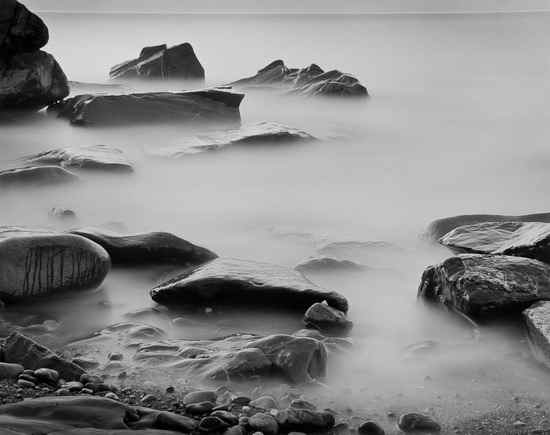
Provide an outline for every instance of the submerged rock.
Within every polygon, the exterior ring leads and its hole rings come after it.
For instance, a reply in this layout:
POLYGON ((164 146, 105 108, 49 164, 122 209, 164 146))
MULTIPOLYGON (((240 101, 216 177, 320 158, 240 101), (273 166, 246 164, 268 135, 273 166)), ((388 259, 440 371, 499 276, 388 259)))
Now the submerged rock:
POLYGON ((295 267, 296 270, 303 273, 308 272, 355 272, 368 270, 366 266, 347 260, 341 260, 328 257, 323 257, 321 258, 314 258, 306 260, 295 267))
POLYGON ((60 148, 43 152, 27 157, 25 160, 30 163, 51 164, 74 168, 132 172, 134 168, 125 156, 122 150, 104 145, 94 145, 92 146, 60 148))
POLYGON ((345 313, 332 307, 325 303, 316 303, 309 307, 304 316, 303 320, 306 326, 315 328, 322 331, 341 330, 345 331, 350 329, 353 325, 351 321, 348 320, 345 313))
POLYGON ((170 233, 162 232, 157 232, 127 235, 122 235, 97 228, 82 228, 71 232, 86 238, 102 246, 109 254, 114 264, 163 264, 167 263, 183 265, 200 265, 213 259, 218 256, 207 249, 193 244, 170 233))
POLYGON ((340 294, 322 289, 297 272, 284 267, 265 263, 227 258, 219 258, 192 270, 183 273, 153 288, 150 293, 154 301, 164 305, 203 304, 234 305, 261 305, 296 310, 304 310, 316 302, 321 302, 326 300, 329 305, 344 312, 348 310, 347 300, 340 294))
POLYGON ((0 7, 0 52, 2 56, 10 56, 16 53, 24 53, 33 52, 38 50, 47 44, 49 37, 48 29, 40 17, 30 11, 23 5, 17 1, 13 0, 2 0, 0 7))
POLYGON ((71 123, 81 125, 110 125, 140 123, 199 122, 224 121, 229 122, 240 122, 239 106, 245 95, 219 90, 210 89, 175 93, 167 92, 156 92, 137 94, 115 95, 93 95, 89 94, 79 95, 66 99, 50 107, 49 111, 57 114, 58 117, 68 119, 71 123))
POLYGON ((419 298, 440 303, 470 316, 480 317, 508 313, 519 313, 533 303, 542 300, 550 299, 550 266, 536 260, 521 257, 468 254, 465 254, 450 258, 437 265, 428 267, 423 273, 418 293, 419 298))
POLYGON ((97 287, 102 283, 110 268, 110 258, 106 251, 98 245, 80 236, 55 232, 14 227, 0 227, 0 268, 2 272, 0 276, 0 298, 6 301, 15 300, 24 300, 32 297, 45 296, 67 291, 73 292, 97 287))
POLYGON ((542 301, 535 304, 523 311, 523 317, 526 327, 526 331, 530 346, 534 356, 538 361, 547 366, 550 367, 550 302, 542 301))
POLYGON ((192 46, 188 43, 184 43, 179 45, 168 48, 166 44, 143 48, 138 58, 124 62, 111 68, 110 73, 111 79, 175 79, 198 80, 203 81, 205 76, 204 69, 197 58, 192 46))
POLYGON ((72 182, 78 180, 78 176, 75 174, 59 166, 46 165, 48 166, 27 166, 9 169, 0 171, 0 187, 8 187, 20 185, 30 185, 34 184, 38 185, 63 183, 68 182, 72 182))
POLYGON ((420 431, 437 432, 441 431, 441 426, 435 420, 428 416, 422 414, 416 413, 410 413, 401 415, 398 421, 398 427, 404 432, 416 432, 420 431))
POLYGON ((325 72, 318 65, 313 64, 308 67, 300 69, 296 68, 288 68, 282 60, 276 60, 262 69, 254 76, 242 79, 232 83, 229 85, 239 88, 252 88, 257 87, 264 88, 277 87, 285 89, 292 93, 301 95, 314 96, 357 97, 368 97, 367 89, 357 79, 351 75, 335 70, 325 72))
POLYGON ((457 252, 467 252, 484 254, 511 255, 536 259, 545 262, 550 262, 550 224, 535 222, 486 222, 477 224, 461 226, 448 233, 440 239, 440 243, 457 252))

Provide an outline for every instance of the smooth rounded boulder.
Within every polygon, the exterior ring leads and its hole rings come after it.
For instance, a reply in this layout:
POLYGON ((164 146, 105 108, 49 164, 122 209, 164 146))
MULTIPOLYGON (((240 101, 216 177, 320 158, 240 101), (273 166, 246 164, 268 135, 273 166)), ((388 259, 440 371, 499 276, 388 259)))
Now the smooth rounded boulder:
POLYGON ((48 29, 40 17, 30 11, 22 4, 14 0, 3 0, 0 4, 0 54, 9 56, 15 53, 24 53, 36 51, 46 45, 49 39, 49 34, 48 29))

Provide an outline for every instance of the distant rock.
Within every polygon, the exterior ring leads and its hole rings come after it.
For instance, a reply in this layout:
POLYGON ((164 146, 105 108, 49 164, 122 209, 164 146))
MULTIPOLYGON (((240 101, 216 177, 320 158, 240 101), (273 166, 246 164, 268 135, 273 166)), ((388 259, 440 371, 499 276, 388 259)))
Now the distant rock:
POLYGON ((262 69, 254 76, 239 80, 230 84, 230 86, 247 89, 254 88, 278 88, 286 90, 290 93, 309 96, 350 97, 368 97, 367 89, 354 77, 348 74, 335 70, 325 72, 322 68, 315 64, 305 68, 288 68, 282 60, 276 60, 262 69))
POLYGON ((546 301, 542 301, 534 304, 525 310, 523 312, 523 317, 526 327, 526 331, 530 346, 534 356, 539 362, 549 367, 550 367, 550 302, 546 301))
POLYGON ((304 316, 303 320, 306 326, 315 328, 324 331, 347 331, 353 326, 352 322, 348 320, 345 313, 332 307, 325 303, 316 303, 309 307, 304 316))
POLYGON ((518 314, 534 302, 550 299, 550 266, 536 260, 521 257, 468 254, 465 254, 450 258, 437 265, 428 267, 423 274, 418 293, 419 298, 439 303, 470 316, 483 317, 513 313, 518 314))
POLYGON ((463 252, 500 255, 511 255, 536 259, 547 263, 550 262, 550 224, 537 222, 486 222, 477 224, 461 226, 456 228, 441 238, 440 243, 456 252, 463 252))
POLYGON ((129 234, 123 235, 97 228, 83 228, 72 231, 72 233, 86 238, 102 246, 109 254, 114 264, 160 264, 199 265, 207 262, 217 257, 217 255, 205 248, 193 244, 173 234, 165 232, 156 232, 137 234, 129 234))
POLYGON ((46 296, 68 291, 74 292, 99 286, 106 276, 110 268, 110 259, 106 251, 100 246, 80 236, 49 231, 14 227, 0 227, 0 269, 2 273, 0 277, 0 298, 6 301, 15 300, 23 300, 33 297, 46 296))
POLYGON ((185 43, 168 48, 166 44, 143 48, 138 58, 124 62, 111 68, 110 75, 111 79, 174 79, 197 80, 203 81, 205 77, 204 69, 198 59, 190 43, 185 43))
POLYGON ((2 0, 0 7, 0 57, 9 56, 16 54, 34 52, 46 45, 49 39, 49 35, 48 28, 38 16, 31 12, 23 5, 17 1, 13 0, 2 0))
POLYGON ((30 185, 34 184, 42 186, 45 184, 56 184, 76 181, 80 178, 75 174, 59 166, 49 165, 44 166, 26 166, 3 170, 0 171, 0 187, 9 187, 21 185, 30 185))
POLYGON ((407 263, 411 261, 411 254, 401 247, 389 242, 383 241, 352 241, 340 241, 327 243, 316 251, 320 256, 332 258, 336 260, 342 260, 354 262, 358 265, 367 267, 371 269, 379 268, 380 269, 390 268, 394 269, 396 264, 403 262, 407 263))
POLYGON ((441 430, 441 426, 435 420, 428 416, 422 414, 416 413, 409 413, 401 415, 398 421, 398 427, 404 432, 438 432, 441 430))
POLYGON ((54 113, 59 117, 68 119, 71 123, 79 125, 114 125, 138 123, 202 122, 223 121, 231 123, 240 121, 239 107, 244 95, 225 91, 211 89, 176 93, 168 92, 156 92, 136 94, 114 95, 100 95, 84 94, 68 98, 50 107, 49 112, 54 113))
POLYGON ((53 164, 65 167, 96 170, 132 172, 134 167, 125 156, 122 150, 104 145, 93 145, 91 146, 62 148, 54 149, 29 156, 25 160, 31 164, 53 164))
POLYGON ((276 418, 282 431, 285 433, 293 432, 314 433, 324 433, 332 428, 335 424, 335 419, 332 413, 325 411, 315 411, 304 409, 300 409, 288 408, 277 413, 276 418))
POLYGON ((151 290, 151 296, 155 302, 165 305, 203 304, 226 305, 260 305, 296 310, 304 310, 316 302, 321 302, 326 300, 329 305, 344 312, 348 310, 347 300, 340 294, 322 289, 297 272, 284 267, 265 263, 227 258, 219 258, 189 271, 183 273, 159 285, 151 290))
POLYGON ((73 221, 77 219, 77 215, 76 214, 73 210, 58 207, 54 207, 50 209, 49 213, 48 213, 51 218, 53 218, 65 221, 73 221))
POLYGON ((303 273, 312 272, 355 272, 364 271, 368 269, 366 266, 347 260, 343 260, 327 257, 320 258, 314 258, 306 260, 295 267, 296 270, 303 273))

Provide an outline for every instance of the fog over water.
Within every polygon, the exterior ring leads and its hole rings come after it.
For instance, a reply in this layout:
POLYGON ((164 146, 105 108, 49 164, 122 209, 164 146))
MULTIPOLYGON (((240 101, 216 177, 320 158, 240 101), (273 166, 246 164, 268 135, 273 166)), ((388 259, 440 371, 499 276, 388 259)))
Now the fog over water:
MULTIPOLYGON (((416 302, 417 287, 424 267, 451 255, 447 250, 425 244, 418 237, 432 219, 463 213, 520 214, 549 211, 550 179, 550 55, 550 14, 380 15, 165 15, 43 14, 52 36, 46 50, 54 54, 71 81, 105 83, 110 66, 137 56, 144 45, 190 41, 206 71, 208 85, 219 85, 251 74, 279 57, 289 66, 302 67, 314 62, 326 69, 337 69, 354 74, 367 86, 372 99, 356 102, 285 97, 248 92, 241 106, 243 125, 270 120, 303 130, 323 140, 305 145, 237 149, 173 160, 151 156, 156 148, 179 145, 193 132, 189 126, 162 125, 116 128, 81 128, 47 117, 1 126, 1 167, 14 166, 20 157, 55 147, 106 144, 123 149, 136 165, 133 175, 85 174, 80 182, 67 186, 20 189, 1 192, 0 220, 3 224, 62 227, 47 216, 51 206, 75 209, 81 226, 120 221, 129 231, 167 230, 223 255, 295 266, 326 243, 340 241, 386 241, 396 248, 352 258, 372 267, 368 272, 307 275, 312 281, 344 294, 349 300, 355 348, 333 366, 327 383, 346 389, 339 403, 359 399, 366 409, 383 414, 389 405, 429 407, 444 419, 453 413, 486 411, 522 392, 547 398, 548 377, 529 360, 520 329, 503 332, 497 327, 484 328, 477 342, 467 326, 447 313, 431 312, 416 302), (440 341, 441 351, 423 360, 403 360, 403 347, 427 339, 440 341)), ((80 337, 124 318, 125 313, 152 305, 148 292, 166 270, 115 270, 109 275, 102 289, 86 296, 22 310, 58 320, 67 336, 80 337)), ((299 318, 255 311, 245 313, 217 311, 210 315, 194 315, 198 327, 171 330, 164 321, 151 319, 177 337, 212 337, 239 331, 264 333, 293 331, 301 327, 299 318)), ((181 83, 150 85, 180 90, 181 83)))

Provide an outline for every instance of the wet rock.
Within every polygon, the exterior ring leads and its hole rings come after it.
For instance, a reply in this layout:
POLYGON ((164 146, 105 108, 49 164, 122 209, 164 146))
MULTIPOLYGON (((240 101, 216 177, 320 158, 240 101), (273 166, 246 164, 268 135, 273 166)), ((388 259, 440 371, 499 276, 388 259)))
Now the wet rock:
POLYGON ((239 106, 245 95, 219 90, 210 89, 175 93, 165 92, 154 92, 138 94, 110 95, 94 95, 88 94, 78 95, 64 100, 50 107, 48 112, 55 113, 58 117, 68 119, 71 123, 81 125, 118 125, 144 123, 194 122, 195 123, 217 121, 240 122, 239 106))
POLYGON ((266 435, 276 435, 279 430, 278 424, 275 418, 271 414, 263 413, 258 413, 249 418, 249 426, 253 431, 257 431, 261 432, 266 435))
POLYGON ((290 408, 299 409, 305 409, 309 410, 314 411, 316 410, 316 406, 310 402, 307 401, 302 399, 293 399, 290 404, 290 408))
POLYGON ((82 390, 84 386, 80 382, 76 381, 71 381, 73 382, 68 382, 62 385, 61 388, 68 390, 70 392, 78 392, 82 390))
POLYGON ((86 238, 102 246, 109 254, 113 264, 161 264, 166 263, 184 265, 199 265, 216 258, 216 254, 207 249, 193 244, 173 234, 164 232, 156 232, 128 235, 123 235, 96 228, 82 228, 71 232, 86 238))
POLYGON ((550 266, 536 260, 518 257, 469 254, 465 254, 450 258, 437 265, 429 267, 424 271, 418 293, 418 297, 428 301, 437 302, 470 316, 481 317, 499 315, 506 313, 518 313, 533 303, 541 300, 550 299, 550 266))
POLYGON ((223 431, 223 435, 245 435, 246 431, 244 427, 240 425, 236 425, 229 428, 224 432, 223 431))
POLYGON ((174 79, 197 80, 203 81, 205 76, 204 69, 197 58, 192 46, 188 43, 184 43, 179 45, 168 48, 165 44, 161 45, 143 48, 138 58, 124 62, 111 68, 110 75, 111 79, 174 79))
POLYGON ((309 307, 304 316, 303 322, 306 326, 316 328, 323 331, 327 330, 328 331, 332 330, 347 331, 353 326, 352 322, 348 320, 345 313, 330 306, 326 302, 316 303, 309 307))
POLYGON ((277 88, 286 90, 294 94, 310 96, 355 97, 367 97, 368 93, 366 88, 354 77, 348 74, 335 70, 325 72, 317 65, 313 64, 308 67, 300 69, 296 68, 288 68, 282 60, 276 60, 260 70, 255 76, 250 77, 239 80, 230 84, 230 86, 247 89, 260 88, 277 88))
POLYGON ((250 406, 267 410, 274 409, 278 408, 276 400, 271 396, 262 396, 250 402, 250 406))
POLYGON ((221 432, 225 430, 225 429, 229 427, 228 423, 219 418, 211 416, 203 418, 200 422, 198 427, 199 431, 208 433, 217 432, 221 432))
POLYGON ((550 302, 545 301, 536 303, 527 309, 523 311, 523 319, 526 326, 526 331, 530 346, 534 356, 538 361, 547 366, 550 367, 550 302))
POLYGON ((119 401, 120 399, 118 395, 116 393, 112 392, 107 392, 104 397, 108 399, 119 401))
POLYGON ((238 424, 239 420, 237 416, 230 412, 222 410, 217 410, 213 412, 212 411, 211 416, 219 418, 227 423, 228 425, 233 426, 238 424))
POLYGON ((359 435, 385 435, 385 431, 375 422, 371 421, 367 421, 359 426, 358 431, 359 435))
POLYGON ((335 419, 333 414, 324 411, 320 412, 303 409, 295 409, 289 408, 278 413, 276 418, 282 431, 290 432, 293 431, 309 433, 310 432, 318 432, 327 431, 335 425, 335 419))
POLYGON ((39 381, 48 383, 56 386, 59 379, 59 374, 56 370, 47 368, 41 368, 34 371, 34 375, 39 381))
POLYGON ((54 149, 29 156, 25 158, 26 162, 30 164, 51 164, 58 165, 63 167, 96 170, 126 172, 133 172, 133 166, 125 156, 122 150, 104 145, 93 145, 91 146, 60 148, 54 149))
POLYGON ((23 374, 24 367, 19 364, 14 363, 10 363, 0 362, 0 380, 7 379, 16 379, 22 372, 23 374))
POLYGON ((40 17, 30 11, 22 4, 14 0, 4 0, 0 6, 0 52, 3 56, 9 57, 16 53, 25 53, 34 52, 46 45, 49 39, 49 33, 47 27, 40 17))
POLYGON ((18 379, 17 384, 19 387, 24 388, 33 388, 35 387, 35 383, 31 381, 24 379, 18 379))
POLYGON ((156 418, 155 427, 159 429, 169 430, 178 432, 187 433, 193 432, 197 428, 198 424, 194 419, 184 416, 172 413, 166 412, 160 412, 156 418))
POLYGON ((203 402, 194 403, 187 405, 185 409, 187 413, 194 415, 200 415, 210 413, 213 409, 215 404, 209 401, 205 401, 203 402))
POLYGON ((48 165, 49 166, 27 166, 8 169, 0 171, 0 188, 5 187, 9 187, 23 185, 37 185, 41 186, 47 184, 56 184, 73 182, 79 179, 77 175, 61 167, 48 165))
POLYGON ((183 403, 187 405, 202 402, 206 402, 206 401, 214 403, 216 402, 217 396, 216 391, 204 390, 202 391, 197 391, 186 394, 183 399, 183 403))
POLYGON ((295 310, 306 310, 312 303, 326 301, 331 306, 347 313, 348 305, 347 300, 341 295, 335 292, 329 292, 317 286, 297 272, 278 266, 264 263, 226 258, 220 258, 178 276, 163 283, 151 290, 151 296, 155 302, 165 305, 198 304, 235 305, 266 305, 295 310))
POLYGON ((426 431, 438 432, 441 430, 441 426, 434 420, 428 416, 416 413, 408 413, 400 416, 398 422, 398 426, 403 432, 426 431))
POLYGON ((358 272, 367 270, 366 266, 347 260, 341 260, 328 257, 324 257, 322 258, 315 258, 306 260, 295 267, 296 270, 303 273, 312 272, 358 272))
POLYGON ((69 291, 73 292, 98 287, 103 281, 110 268, 110 258, 106 251, 98 245, 80 236, 58 233, 47 231, 13 227, 0 227, 0 267, 5 271, 0 278, 0 295, 3 300, 25 300, 31 297, 45 296, 56 293, 69 291))

